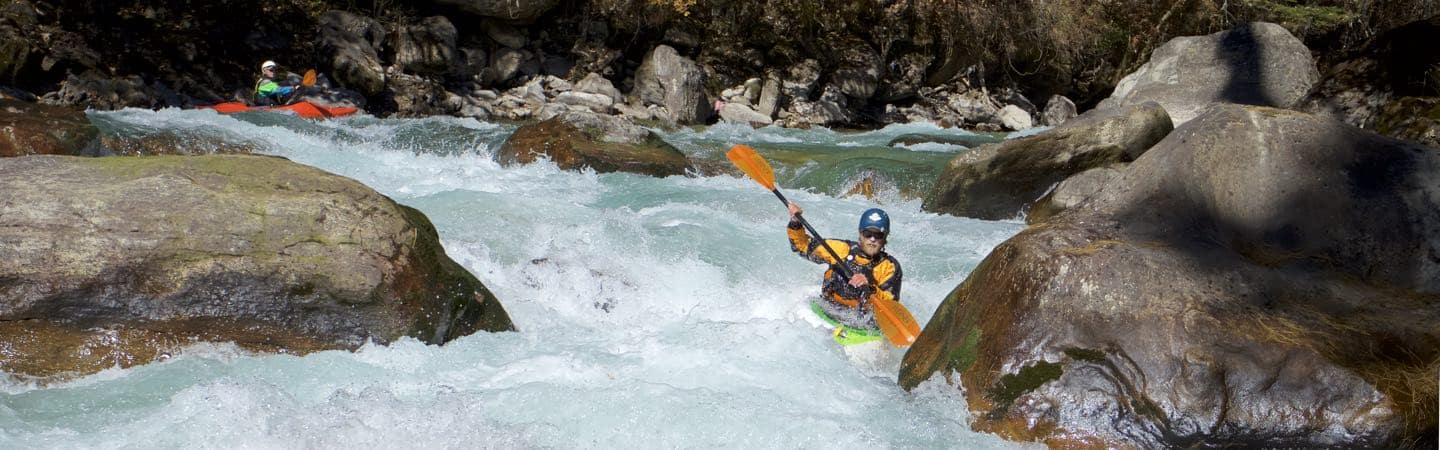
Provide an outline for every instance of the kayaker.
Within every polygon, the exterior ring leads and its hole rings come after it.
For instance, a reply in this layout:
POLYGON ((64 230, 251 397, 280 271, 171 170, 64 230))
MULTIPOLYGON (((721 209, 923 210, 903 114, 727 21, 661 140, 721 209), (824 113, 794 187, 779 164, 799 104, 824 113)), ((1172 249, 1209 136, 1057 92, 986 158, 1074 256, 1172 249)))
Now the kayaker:
POLYGON ((276 77, 277 65, 274 61, 267 60, 261 64, 262 77, 256 83, 254 104, 262 106, 285 105, 289 96, 294 93, 295 88, 292 82, 285 77, 276 77))
POLYGON ((890 227, 888 215, 879 208, 868 209, 860 216, 858 241, 825 239, 853 275, 846 281, 835 269, 836 259, 806 232, 798 216, 804 211, 793 203, 789 203, 790 220, 786 231, 793 251, 814 262, 829 265, 822 283, 822 299, 818 304, 826 315, 847 327, 865 330, 877 330, 873 307, 876 297, 884 297, 898 302, 901 288, 902 276, 901 266, 896 259, 884 251, 890 227))

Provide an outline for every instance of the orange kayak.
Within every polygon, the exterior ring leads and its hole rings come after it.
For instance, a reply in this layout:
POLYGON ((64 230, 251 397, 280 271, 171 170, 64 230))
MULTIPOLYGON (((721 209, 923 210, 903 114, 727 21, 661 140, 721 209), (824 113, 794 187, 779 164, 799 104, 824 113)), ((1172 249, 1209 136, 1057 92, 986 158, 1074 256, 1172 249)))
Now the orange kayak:
POLYGON ((301 101, 289 105, 265 107, 259 106, 250 106, 240 102, 229 102, 206 106, 201 108, 213 109, 222 114, 227 114, 248 111, 290 112, 304 118, 320 119, 347 116, 357 112, 359 108, 349 107, 328 107, 305 101, 301 101))

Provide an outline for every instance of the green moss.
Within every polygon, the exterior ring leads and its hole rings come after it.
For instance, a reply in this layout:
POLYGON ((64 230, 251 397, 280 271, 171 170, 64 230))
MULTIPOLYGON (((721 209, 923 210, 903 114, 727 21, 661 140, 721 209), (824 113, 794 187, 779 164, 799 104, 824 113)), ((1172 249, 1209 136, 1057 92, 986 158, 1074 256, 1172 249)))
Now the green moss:
POLYGON ((1058 379, 1063 373, 1062 365, 1046 362, 1040 362, 1023 368, 1019 372, 1002 376, 999 381, 989 392, 988 396, 996 405, 994 412, 1002 415, 1016 399, 1048 382, 1058 379))
POLYGON ((1348 11, 1342 7, 1330 6, 1306 5, 1297 0, 1264 0, 1256 2, 1258 7, 1269 12, 1274 15, 1272 20, 1285 25, 1322 29, 1329 29, 1337 27, 1356 18, 1357 14, 1348 11))
POLYGON ((950 352, 949 361, 951 370, 958 372, 963 372, 969 368, 975 362, 978 357, 978 345, 980 338, 980 330, 977 328, 971 328, 970 332, 966 335, 960 346, 950 352))
POLYGON ((1103 352, 1099 350, 1079 348, 1068 348, 1063 351, 1066 355, 1075 360, 1092 363, 1104 363, 1106 360, 1103 352))

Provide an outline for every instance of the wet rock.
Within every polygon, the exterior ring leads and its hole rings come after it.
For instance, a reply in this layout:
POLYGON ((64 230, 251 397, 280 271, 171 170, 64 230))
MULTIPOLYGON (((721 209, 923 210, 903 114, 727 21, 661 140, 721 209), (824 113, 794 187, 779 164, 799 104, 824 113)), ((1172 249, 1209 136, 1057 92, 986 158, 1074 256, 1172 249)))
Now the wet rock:
POLYGON ((1273 108, 1221 104, 1182 126, 1135 161, 1098 196, 1002 243, 943 301, 902 363, 901 384, 910 388, 938 373, 965 390, 973 427, 1023 442, 1044 442, 1053 447, 1377 447, 1430 446, 1436 432, 1435 371, 1440 368, 1439 277, 1440 210, 1434 186, 1440 186, 1440 155, 1431 149, 1348 127, 1337 121, 1273 108))
POLYGON ((1288 108, 1297 105, 1319 78, 1319 73, 1306 46, 1281 26, 1269 23, 1257 22, 1204 36, 1176 37, 1155 50, 1147 63, 1121 80, 1110 97, 1100 103, 1099 108, 1139 104, 1149 101, 1157 101, 1168 111, 1177 125, 1186 122, 1214 103, 1234 103, 1288 108))
POLYGON ((690 164, 685 155, 649 130, 626 122, 616 117, 577 112, 564 112, 553 118, 517 129, 496 153, 496 160, 503 165, 529 164, 544 156, 564 170, 580 170, 587 167, 598 172, 628 172, 660 177, 685 174, 690 164))
POLYGON ((928 211, 992 220, 1009 219, 1020 215, 1054 185, 1073 175, 1089 169, 1133 160, 1173 130, 1169 117, 1159 105, 1153 102, 1143 105, 1105 110, 1094 110, 1059 127, 1034 135, 982 146, 960 154, 950 161, 932 190, 925 198, 923 208, 928 211))
POLYGON ((1003 142, 1004 138, 986 134, 967 134, 963 135, 945 134, 932 134, 911 133, 900 135, 892 139, 886 146, 909 145, 928 143, 934 143, 963 146, 972 148, 980 145, 1003 142))
POLYGON ((8 99, 0 99, 0 157, 8 157, 43 154, 62 155, 79 155, 95 145, 100 132, 90 121, 84 112, 68 107, 37 104, 8 99))
POLYGON ((0 204, 0 341, 6 343, 0 369, 36 376, 87 372, 103 366, 81 357, 97 332, 117 336, 103 351, 130 356, 121 365, 142 364, 158 356, 163 349, 144 347, 154 339, 187 342, 194 340, 232 341, 247 346, 302 352, 321 349, 355 349, 369 341, 385 343, 408 336, 436 345, 478 331, 513 330, 513 325, 497 300, 476 278, 445 255, 434 228, 421 212, 397 204, 360 183, 279 158, 243 155, 89 158, 50 156, 0 159, 0 189, 8 200, 0 204))

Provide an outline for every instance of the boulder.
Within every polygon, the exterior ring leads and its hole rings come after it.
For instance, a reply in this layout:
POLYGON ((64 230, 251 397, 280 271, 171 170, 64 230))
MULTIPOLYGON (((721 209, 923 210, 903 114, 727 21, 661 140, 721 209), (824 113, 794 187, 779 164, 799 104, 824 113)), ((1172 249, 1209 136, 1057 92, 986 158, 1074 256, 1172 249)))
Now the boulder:
POLYGON ((600 94, 611 98, 612 103, 618 103, 623 101, 623 94, 616 88, 610 80, 596 73, 591 72, 581 80, 575 84, 574 89, 580 92, 595 94, 600 94))
POLYGON ((1014 131, 1019 131, 1028 129, 1033 127, 1034 123, 1031 115, 1019 106, 1013 105, 1007 105, 997 113, 997 120, 1007 129, 1014 131))
POLYGON ((1154 102, 1141 105, 1092 111, 1053 129, 1034 135, 982 146, 958 155, 950 161, 923 203, 923 210, 990 220, 1011 219, 1023 213, 1051 187, 1070 176, 1092 168, 1131 161, 1167 135, 1173 128, 1164 109, 1154 102))
POLYGON ((1358 448, 1434 447, 1436 432, 1436 373, 1440 366, 1440 202, 1440 152, 1354 128, 1331 119, 1267 107, 1219 105, 1182 126, 1143 155, 1094 198, 1002 243, 944 300, 902 362, 901 384, 909 389, 939 373, 965 393, 972 427, 1021 442, 1043 442, 1052 447, 1171 448, 1183 447, 1358 448))
POLYGON ((334 78, 340 84, 369 96, 379 95, 385 87, 384 71, 377 52, 384 44, 385 32, 382 26, 373 19, 343 11, 328 11, 320 16, 318 23, 321 54, 330 55, 327 70, 334 78))
POLYGON ((95 145, 100 131, 93 125, 84 112, 68 107, 45 105, 8 99, 0 99, 0 132, 0 157, 9 157, 41 154, 64 155, 80 155, 95 145))
POLYGON ((1074 208, 1089 199, 1095 196, 1122 173, 1123 167, 1100 167, 1087 170, 1064 180, 1032 206, 1026 217, 1026 223, 1031 225, 1040 223, 1066 210, 1074 208))
POLYGON ((851 98, 858 100, 866 100, 873 96, 877 89, 882 70, 883 63, 879 54, 865 42, 857 39, 853 39, 840 44, 837 66, 831 75, 831 84, 837 86, 842 93, 851 98))
POLYGON ((685 174, 690 165, 686 156, 650 130, 628 123, 617 117, 570 111, 562 113, 551 119, 518 128, 496 153, 495 158, 501 165, 529 164, 542 157, 547 158, 562 169, 579 171, 587 167, 599 173, 616 172, 627 172, 660 177, 685 174))
POLYGON ((778 72, 767 72, 757 103, 756 111, 760 114, 772 118, 777 111, 781 100, 781 88, 782 82, 778 72))
POLYGON ((688 58, 681 56, 671 47, 664 45, 659 45, 648 54, 636 72, 634 94, 642 104, 664 106, 670 111, 672 121, 685 124, 704 123, 714 112, 704 92, 705 75, 699 66, 688 58))
POLYGON ((1174 38, 1155 50, 1147 63, 1121 80, 1110 97, 1100 103, 1099 108, 1141 104, 1148 101, 1156 101, 1162 105, 1177 125, 1186 122, 1214 103, 1232 103, 1290 108, 1303 98, 1320 77, 1308 47, 1282 27, 1273 23, 1256 22, 1204 36, 1191 36, 1174 38))
POLYGON ((1046 103, 1044 110, 1041 117, 1041 124, 1054 127, 1058 126, 1071 119, 1077 116, 1077 106, 1068 98, 1061 95, 1053 95, 1046 103))
POLYGON ((720 109, 720 113, 721 120, 731 122, 760 125, 770 125, 773 121, 771 118, 758 112, 743 104, 735 103, 727 103, 720 109))
POLYGON ((987 134, 936 134, 908 133, 897 136, 887 143, 887 146, 910 145, 933 143, 974 147, 985 144, 999 143, 1004 141, 1003 137, 987 134))
POLYGON ((0 359, 0 371, 30 376, 94 372, 108 367, 141 364, 197 340, 234 342, 248 348, 292 352, 357 348, 367 342, 387 343, 408 336, 436 345, 478 331, 514 330, 504 308, 475 277, 446 256, 433 226, 421 212, 398 204, 358 182, 280 158, 246 155, 107 158, 40 156, 0 159, 0 247, 0 338, 8 357, 0 359), (96 359, 97 354, 121 355, 118 360, 96 359))
POLYGON ((443 16, 431 16, 411 25, 406 26, 398 31, 395 44, 395 65, 405 73, 421 75, 443 75, 451 72, 451 68, 460 62, 460 53, 456 46, 458 32, 453 24, 443 16))

